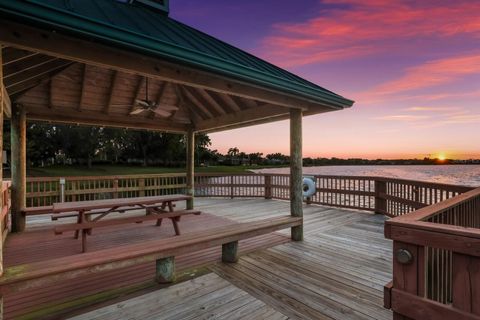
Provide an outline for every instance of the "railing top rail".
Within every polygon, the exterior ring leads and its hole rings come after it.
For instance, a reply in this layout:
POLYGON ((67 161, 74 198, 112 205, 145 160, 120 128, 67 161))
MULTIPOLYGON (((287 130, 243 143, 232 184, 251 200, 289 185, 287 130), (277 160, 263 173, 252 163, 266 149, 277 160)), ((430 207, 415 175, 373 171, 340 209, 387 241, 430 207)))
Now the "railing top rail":
MULTIPOLYGON (((462 246, 467 246, 467 249, 477 250, 480 256, 480 250, 478 250, 478 244, 480 240, 480 229, 476 228, 445 224, 426 221, 428 218, 454 208, 480 196, 480 188, 475 189, 443 201, 417 210, 409 214, 396 217, 385 222, 385 233, 386 237, 392 239, 392 227, 399 227, 407 228, 411 230, 421 230, 432 233, 426 241, 431 245, 437 240, 447 236, 453 236, 452 241, 462 242, 462 246)), ((406 231, 400 231, 402 234, 406 231)), ((412 241, 418 239, 412 238, 412 241)))
POLYGON ((480 196, 480 187, 456 196, 420 209, 406 215, 396 217, 386 222, 386 223, 390 224, 395 223, 404 223, 420 221, 424 221, 430 217, 434 215, 447 210, 453 208, 474 198, 480 196))
MULTIPOLYGON (((408 184, 417 186, 437 188, 451 191, 466 192, 476 188, 471 186, 448 184, 405 179, 376 176, 359 176, 327 175, 309 174, 305 173, 304 176, 312 176, 320 178, 341 179, 375 180, 379 181, 408 184)), ((142 174, 122 175, 98 176, 90 176, 40 177, 28 177, 27 179, 32 182, 39 181, 56 181, 61 178, 64 178, 71 181, 76 180, 89 180, 112 179, 134 179, 162 177, 183 177, 187 175, 181 172, 179 173, 142 174)), ((200 177, 205 176, 289 176, 289 174, 277 173, 265 173, 243 172, 241 173, 196 173, 195 175, 200 177)), ((7 178, 5 181, 9 181, 7 178)))

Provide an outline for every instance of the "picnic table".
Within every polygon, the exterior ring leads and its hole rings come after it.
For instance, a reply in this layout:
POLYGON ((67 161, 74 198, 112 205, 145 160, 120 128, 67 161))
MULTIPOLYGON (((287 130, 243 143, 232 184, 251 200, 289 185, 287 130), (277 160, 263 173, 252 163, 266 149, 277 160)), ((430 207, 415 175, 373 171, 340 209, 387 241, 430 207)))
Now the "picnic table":
POLYGON ((86 252, 86 236, 91 234, 93 228, 102 227, 130 223, 140 223, 151 220, 156 221, 157 226, 161 225, 162 219, 169 218, 172 222, 176 235, 180 235, 180 230, 178 224, 181 216, 189 214, 200 214, 200 211, 188 210, 174 211, 176 201, 188 200, 193 197, 179 194, 161 196, 128 198, 70 202, 54 203, 52 209, 52 220, 69 217, 77 217, 77 223, 66 224, 59 226, 54 229, 55 234, 61 234, 68 231, 75 231, 75 238, 79 238, 79 233, 82 232, 82 252, 86 252), (122 213, 126 211, 134 210, 145 209, 146 215, 120 218, 100 221, 111 213, 116 212, 122 213), (95 218, 91 217, 95 214, 95 218))

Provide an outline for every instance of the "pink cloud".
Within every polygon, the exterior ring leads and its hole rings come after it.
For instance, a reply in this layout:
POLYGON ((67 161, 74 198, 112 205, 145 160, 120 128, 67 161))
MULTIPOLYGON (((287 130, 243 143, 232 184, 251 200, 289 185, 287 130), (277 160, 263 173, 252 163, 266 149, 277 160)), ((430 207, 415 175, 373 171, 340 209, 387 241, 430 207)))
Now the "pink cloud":
POLYGON ((372 54, 402 46, 410 46, 415 49, 416 42, 401 41, 406 40, 425 38, 443 38, 461 34, 480 37, 480 1, 475 0, 453 1, 430 0, 420 1, 370 0, 328 0, 322 2, 327 6, 319 13, 317 17, 301 23, 284 23, 275 25, 272 34, 264 39, 260 52, 266 58, 281 65, 291 67, 337 59, 342 59, 372 54), (346 5, 340 9, 327 4, 341 4, 346 5))
POLYGON ((427 62, 427 63, 407 69, 405 75, 395 80, 383 84, 377 87, 373 90, 376 94, 385 95, 395 94, 403 92, 432 87, 443 84, 450 83, 469 75, 480 74, 480 53, 470 55, 454 57, 427 62))

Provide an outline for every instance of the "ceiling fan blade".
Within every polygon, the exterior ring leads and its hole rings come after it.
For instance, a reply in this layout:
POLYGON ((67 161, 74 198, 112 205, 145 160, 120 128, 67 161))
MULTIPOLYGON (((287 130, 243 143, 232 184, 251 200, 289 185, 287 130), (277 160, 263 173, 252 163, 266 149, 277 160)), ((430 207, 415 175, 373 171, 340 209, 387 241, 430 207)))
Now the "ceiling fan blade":
POLYGON ((145 111, 146 110, 148 109, 142 108, 137 108, 130 112, 130 115, 136 115, 141 113, 145 111))
POLYGON ((149 109, 154 112, 156 114, 163 117, 169 117, 171 114, 171 112, 163 110, 164 109, 154 108, 149 109))
POLYGON ((136 101, 135 99, 136 104, 137 104, 143 107, 148 108, 150 107, 150 102, 146 100, 137 99, 136 101))
POLYGON ((156 107, 159 109, 165 110, 168 111, 175 111, 179 110, 179 107, 174 105, 162 104, 160 104, 156 107))

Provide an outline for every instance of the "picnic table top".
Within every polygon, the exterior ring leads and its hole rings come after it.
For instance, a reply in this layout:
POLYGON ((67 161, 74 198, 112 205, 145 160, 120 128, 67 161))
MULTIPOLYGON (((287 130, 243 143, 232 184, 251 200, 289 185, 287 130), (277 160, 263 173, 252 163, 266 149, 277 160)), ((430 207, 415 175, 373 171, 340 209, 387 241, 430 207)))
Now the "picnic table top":
POLYGON ((97 209, 101 209, 117 207, 126 207, 140 205, 151 205, 167 201, 178 201, 191 199, 192 197, 187 195, 177 194, 170 195, 154 196, 144 197, 124 198, 110 199, 87 201, 66 202, 53 204, 53 212, 58 213, 76 211, 88 211, 97 209))

